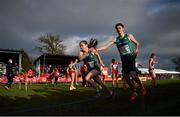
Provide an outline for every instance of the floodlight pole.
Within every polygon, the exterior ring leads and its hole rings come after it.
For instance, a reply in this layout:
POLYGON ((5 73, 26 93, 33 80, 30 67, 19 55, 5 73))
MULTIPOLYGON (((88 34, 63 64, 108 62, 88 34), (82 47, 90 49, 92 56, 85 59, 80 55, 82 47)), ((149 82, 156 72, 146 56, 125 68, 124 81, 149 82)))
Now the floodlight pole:
POLYGON ((22 51, 19 55, 19 73, 23 72, 22 71, 22 51))
POLYGON ((43 64, 43 71, 45 69, 45 65, 46 53, 42 54, 44 55, 43 64))

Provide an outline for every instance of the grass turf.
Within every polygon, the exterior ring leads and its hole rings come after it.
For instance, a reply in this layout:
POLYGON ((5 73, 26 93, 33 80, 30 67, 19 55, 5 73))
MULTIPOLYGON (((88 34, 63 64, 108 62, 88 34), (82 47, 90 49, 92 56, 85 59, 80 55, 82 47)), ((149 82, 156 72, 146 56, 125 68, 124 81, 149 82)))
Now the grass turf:
MULTIPOLYGON (((80 86, 77 86, 77 90, 69 91, 69 84, 65 83, 60 83, 56 86, 52 86, 51 84, 35 84, 29 85, 27 93, 22 85, 23 89, 18 89, 18 84, 13 84, 12 89, 8 90, 5 89, 3 84, 0 85, 0 115, 180 115, 180 79, 172 79, 168 80, 158 80, 158 87, 154 89, 149 89, 149 81, 143 83, 147 89, 147 95, 144 97, 140 94, 134 102, 129 101, 131 93, 130 93, 129 89, 123 90, 121 82, 119 88, 114 89, 114 97, 108 97, 108 94, 104 92, 99 98, 94 98, 94 90, 89 87, 84 88, 80 86)), ((112 90, 111 83, 105 84, 112 90)))

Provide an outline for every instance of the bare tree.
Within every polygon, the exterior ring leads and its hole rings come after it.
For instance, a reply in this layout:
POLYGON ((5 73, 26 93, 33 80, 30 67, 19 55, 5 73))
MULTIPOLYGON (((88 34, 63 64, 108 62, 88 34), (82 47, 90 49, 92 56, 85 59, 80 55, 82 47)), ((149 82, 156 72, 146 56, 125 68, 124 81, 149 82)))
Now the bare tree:
POLYGON ((37 40, 39 44, 40 45, 36 47, 36 49, 43 53, 46 53, 56 55, 60 55, 64 54, 66 47, 66 46, 62 44, 63 40, 60 39, 59 36, 55 36, 48 34, 47 35, 39 37, 37 40))

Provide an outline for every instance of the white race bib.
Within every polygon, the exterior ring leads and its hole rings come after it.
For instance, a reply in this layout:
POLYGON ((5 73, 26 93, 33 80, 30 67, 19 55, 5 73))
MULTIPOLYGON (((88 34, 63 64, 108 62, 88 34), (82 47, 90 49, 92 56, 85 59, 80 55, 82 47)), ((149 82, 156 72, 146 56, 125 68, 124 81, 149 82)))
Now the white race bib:
POLYGON ((94 68, 94 62, 88 62, 88 63, 90 67, 90 68, 94 68))
POLYGON ((122 55, 130 54, 130 49, 128 45, 124 45, 120 47, 120 51, 122 55))

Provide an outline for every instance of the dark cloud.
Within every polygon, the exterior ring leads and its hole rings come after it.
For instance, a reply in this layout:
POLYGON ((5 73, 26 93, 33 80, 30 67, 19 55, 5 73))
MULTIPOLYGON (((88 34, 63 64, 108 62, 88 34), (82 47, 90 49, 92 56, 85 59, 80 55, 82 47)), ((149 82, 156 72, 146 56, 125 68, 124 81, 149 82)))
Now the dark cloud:
MULTIPOLYGON (((1 26, 0 31, 0 37, 1 39, 0 48, 10 48, 19 49, 23 48, 32 55, 38 55, 37 51, 34 50, 35 45, 37 45, 36 40, 41 35, 46 33, 50 33, 56 35, 60 35, 67 47, 67 54, 78 54, 78 42, 82 39, 88 39, 92 37, 97 37, 99 41, 99 45, 101 45, 108 40, 111 36, 116 36, 116 32, 114 26, 117 22, 121 22, 125 24, 127 34, 128 33, 132 33, 141 45, 140 51, 137 60, 141 62, 145 65, 147 65, 147 61, 151 52, 157 53, 159 60, 167 64, 171 64, 169 68, 172 69, 172 65, 170 58, 180 56, 179 49, 180 51, 180 25, 179 27, 180 19, 180 1, 178 0, 107 0, 0 0, 0 22, 1 26)), ((119 54, 115 46, 106 52, 102 52, 102 57, 108 65, 111 58, 120 59, 119 54)), ((164 67, 160 63, 158 67, 164 67)))

